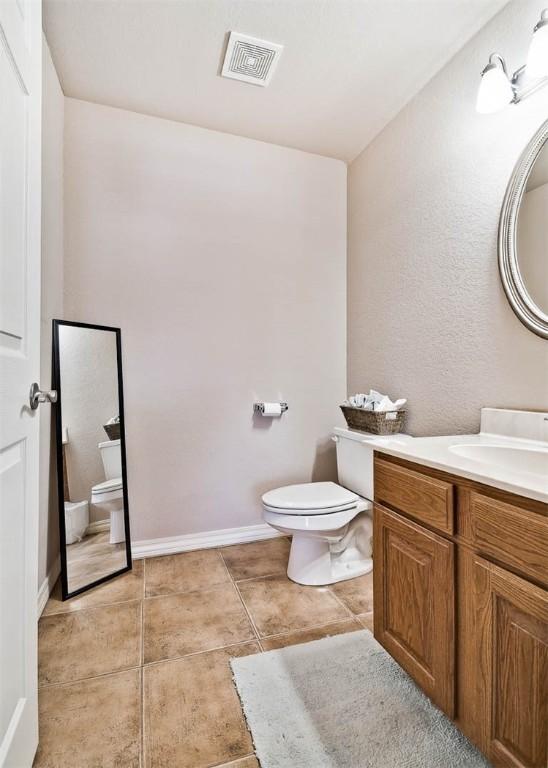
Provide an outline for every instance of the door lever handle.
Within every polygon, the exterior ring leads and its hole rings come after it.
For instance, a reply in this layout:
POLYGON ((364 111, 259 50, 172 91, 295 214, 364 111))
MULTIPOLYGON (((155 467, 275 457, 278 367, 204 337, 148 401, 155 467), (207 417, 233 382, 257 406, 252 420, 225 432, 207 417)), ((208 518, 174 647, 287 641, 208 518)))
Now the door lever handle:
POLYGON ((35 381, 31 386, 29 396, 30 407, 32 410, 36 410, 39 404, 47 402, 52 403, 56 403, 58 398, 57 392, 56 390, 44 391, 40 390, 39 386, 35 381))

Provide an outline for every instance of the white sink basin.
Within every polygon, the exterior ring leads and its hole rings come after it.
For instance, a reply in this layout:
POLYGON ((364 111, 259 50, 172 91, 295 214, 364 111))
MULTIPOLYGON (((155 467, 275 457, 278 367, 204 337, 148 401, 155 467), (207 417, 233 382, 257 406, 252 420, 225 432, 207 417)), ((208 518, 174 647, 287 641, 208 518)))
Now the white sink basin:
POLYGON ((481 427, 479 434, 418 437, 396 435, 391 439, 375 443, 375 450, 408 461, 424 465, 450 474, 504 490, 510 493, 537 500, 548 505, 548 411, 521 411, 504 409, 482 408, 481 427))
POLYGON ((548 449, 499 445, 473 444, 454 444, 447 449, 453 454, 504 469, 541 475, 548 477, 548 449))

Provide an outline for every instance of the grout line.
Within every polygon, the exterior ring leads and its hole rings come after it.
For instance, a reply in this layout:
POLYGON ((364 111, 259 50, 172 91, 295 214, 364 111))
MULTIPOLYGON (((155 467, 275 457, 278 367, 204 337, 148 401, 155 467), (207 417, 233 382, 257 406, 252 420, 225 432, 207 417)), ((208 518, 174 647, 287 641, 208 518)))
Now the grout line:
POLYGON ((146 762, 145 739, 145 691, 144 668, 145 636, 145 622, 144 617, 145 607, 146 583, 146 564, 144 559, 143 561, 141 611, 141 730, 140 749, 139 762, 140 768, 145 768, 146 762))
POLYGON ((123 600, 118 600, 111 602, 88 605, 84 605, 80 607, 67 610, 62 610, 56 611, 42 615, 41 619, 47 619, 56 616, 68 616, 77 614, 81 611, 92 610, 109 607, 126 604, 127 603, 141 601, 142 597, 133 597, 123 600))
POLYGON ((356 618, 356 614, 354 614, 351 610, 333 590, 328 586, 326 586, 328 593, 332 595, 335 599, 344 609, 351 618, 356 618))
POLYGON ((251 757, 256 757, 255 753, 251 753, 246 755, 245 755, 235 759, 228 762, 218 763, 210 767, 213 768, 225 768, 230 768, 230 766, 237 766, 238 763, 251 757))
POLYGON ((38 686, 38 690, 49 689, 62 686, 74 684, 107 677, 122 674, 133 671, 140 671, 143 667, 140 665, 133 665, 135 666, 127 667, 122 669, 106 672, 96 675, 79 678, 40 685, 38 686))
POLYGON ((140 768, 145 768, 146 763, 145 740, 145 673, 144 669, 145 657, 145 607, 146 585, 146 557, 143 561, 143 583, 141 591, 141 747, 139 751, 139 764, 140 768))
POLYGON ((373 611, 368 611, 370 612, 365 612, 361 614, 356 615, 356 619, 360 624, 362 626, 366 629, 370 629, 370 631, 373 631, 369 628, 371 627, 366 626, 363 620, 364 617, 373 617, 373 611))
POLYGON ((287 576, 286 571, 281 572, 263 575, 258 576, 250 577, 243 579, 234 580, 234 583, 246 582, 251 581, 259 581, 271 578, 274 576, 285 576, 289 579, 287 576))
POLYGON ((219 553, 222 561, 233 587, 237 594, 244 610, 248 618, 251 625, 260 649, 262 651, 264 650, 261 644, 261 640, 259 632, 257 628, 250 612, 247 607, 238 587, 232 576, 224 559, 222 552, 219 549, 219 553))
POLYGON ((142 582, 143 582, 142 589, 142 599, 144 600, 146 596, 146 559, 144 559, 142 569, 143 569, 142 582))
POLYGON ((234 588, 248 617, 257 640, 262 651, 261 636, 253 618, 242 596, 237 584, 233 583, 234 588))
MULTIPOLYGON (((277 633, 265 636, 260 639, 265 640, 269 640, 287 636, 287 635, 296 634, 301 632, 305 632, 317 629, 328 628, 343 623, 348 622, 350 618, 342 618, 336 620, 294 629, 286 632, 277 633)), ((361 623, 356 616, 352 616, 352 619, 356 622, 361 625, 361 623)))
POLYGON ((145 698, 144 689, 145 685, 144 676, 144 669, 142 666, 140 670, 141 692, 140 700, 141 712, 141 723, 140 746, 139 762, 140 768, 144 768, 145 764, 145 698))
POLYGON ((266 574, 262 574, 259 576, 254 576, 248 577, 241 579, 233 579, 235 583, 239 583, 252 581, 260 579, 264 579, 269 578, 275 576, 282 576, 286 575, 286 570, 278 571, 266 574))
POLYGON ((152 595, 142 598, 147 602, 159 599, 171 597, 195 594, 225 587, 233 583, 231 578, 230 580, 217 583, 213 583, 196 589, 189 589, 178 591, 171 591, 164 594, 152 595))
POLYGON ((145 637, 145 606, 144 602, 146 591, 146 567, 143 561, 143 579, 141 605, 141 665, 145 664, 144 663, 145 637))
POLYGON ((257 642, 256 638, 251 638, 246 640, 231 643, 227 645, 219 646, 189 653, 182 656, 171 657, 143 663, 143 669, 147 669, 154 666, 164 663, 184 660, 209 653, 250 644, 257 642))
POLYGON ((144 601, 141 601, 140 612, 140 665, 142 666, 144 662, 144 633, 145 629, 144 622, 144 601))

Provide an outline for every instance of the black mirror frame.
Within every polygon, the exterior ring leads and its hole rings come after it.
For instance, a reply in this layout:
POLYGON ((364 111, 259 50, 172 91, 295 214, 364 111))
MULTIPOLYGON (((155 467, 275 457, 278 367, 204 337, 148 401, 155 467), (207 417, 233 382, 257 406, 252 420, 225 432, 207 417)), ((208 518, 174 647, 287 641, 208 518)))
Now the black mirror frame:
POLYGON ((57 401, 55 405, 55 428, 57 463, 57 485, 59 508, 59 519, 62 601, 66 600, 80 594, 130 570, 132 565, 127 474, 124 406, 121 341, 121 328, 72 321, 53 319, 52 324, 52 389, 57 390, 57 401), (62 438, 62 399, 60 365, 59 326, 68 326, 113 332, 116 334, 116 339, 120 432, 120 443, 123 489, 125 538, 127 566, 71 592, 68 588, 66 548, 66 537, 64 500, 64 476, 62 438))

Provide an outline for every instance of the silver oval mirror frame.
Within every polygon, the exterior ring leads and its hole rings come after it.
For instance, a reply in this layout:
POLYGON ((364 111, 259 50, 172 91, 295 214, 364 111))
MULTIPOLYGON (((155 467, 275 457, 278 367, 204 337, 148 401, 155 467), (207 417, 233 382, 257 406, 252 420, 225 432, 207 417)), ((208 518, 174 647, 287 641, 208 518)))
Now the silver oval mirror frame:
POLYGON ((520 157, 514 169, 507 188, 500 216, 498 245, 500 274, 505 292, 512 308, 522 323, 539 336, 548 339, 548 316, 531 298, 523 281, 519 266, 517 248, 517 223, 520 208, 528 179, 534 165, 548 138, 548 121, 546 121, 532 138, 520 157))

